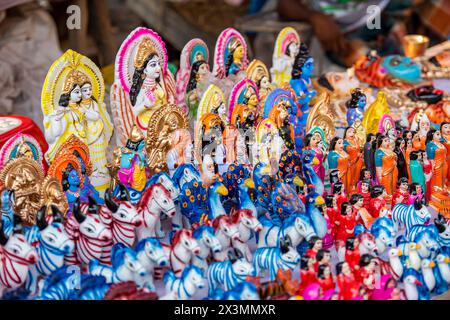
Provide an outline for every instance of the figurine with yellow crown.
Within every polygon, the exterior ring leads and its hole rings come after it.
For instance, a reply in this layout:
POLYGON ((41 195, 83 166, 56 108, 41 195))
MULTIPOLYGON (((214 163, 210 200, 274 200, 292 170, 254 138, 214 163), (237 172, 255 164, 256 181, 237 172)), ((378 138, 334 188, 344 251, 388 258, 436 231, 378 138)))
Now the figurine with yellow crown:
POLYGON ((42 108, 44 115, 44 123, 45 135, 49 148, 45 156, 49 163, 53 162, 58 148, 73 134, 88 146, 93 168, 91 179, 92 183, 100 193, 104 192, 109 184, 109 176, 107 168, 106 152, 112 133, 112 125, 103 100, 105 88, 103 79, 99 68, 88 58, 69 49, 64 55, 54 62, 50 68, 45 80, 42 93, 42 108))

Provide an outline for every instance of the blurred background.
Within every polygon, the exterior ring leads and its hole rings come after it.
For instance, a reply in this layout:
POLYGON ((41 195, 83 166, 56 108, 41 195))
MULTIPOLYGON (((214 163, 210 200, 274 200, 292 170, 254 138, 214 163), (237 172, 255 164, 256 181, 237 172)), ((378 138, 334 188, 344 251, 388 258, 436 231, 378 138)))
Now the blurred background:
POLYGON ((375 48, 381 54, 402 53, 401 38, 408 33, 418 33, 428 35, 432 45, 447 39, 450 32, 450 0, 430 1, 396 0, 328 0, 313 1, 291 0, 70 0, 0 0, 0 114, 16 114, 29 116, 42 128, 40 101, 42 85, 49 66, 66 50, 71 48, 89 57, 100 66, 108 85, 114 80, 114 60, 118 48, 130 31, 139 26, 146 26, 155 30, 163 37, 168 48, 171 70, 176 73, 182 48, 191 38, 200 37, 206 42, 213 54, 216 39, 220 32, 227 27, 235 27, 248 38, 250 59, 256 57, 271 66, 274 43, 278 33, 284 26, 293 26, 299 33, 302 41, 307 43, 316 62, 316 75, 332 70, 340 70, 351 65, 356 55, 375 48), (380 13, 374 18, 371 9, 374 4, 380 13), (368 25, 376 25, 374 30, 368 25))

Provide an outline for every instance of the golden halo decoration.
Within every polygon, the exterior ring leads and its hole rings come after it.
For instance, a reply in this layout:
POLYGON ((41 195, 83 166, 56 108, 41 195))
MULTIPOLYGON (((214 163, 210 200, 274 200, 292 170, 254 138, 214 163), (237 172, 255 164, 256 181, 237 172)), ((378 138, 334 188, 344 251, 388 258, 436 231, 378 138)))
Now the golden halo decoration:
POLYGON ((43 202, 42 204, 49 208, 52 204, 57 206, 63 215, 64 218, 68 210, 69 206, 68 202, 61 185, 60 181, 55 177, 50 175, 47 175, 42 184, 41 195, 43 202))
POLYGON ((331 141, 335 134, 334 118, 332 116, 330 95, 328 92, 323 92, 318 98, 316 104, 312 107, 307 119, 306 128, 306 132, 308 132, 314 127, 320 127, 324 131, 327 141, 331 141))
POLYGON ((52 176, 56 178, 62 184, 63 176, 63 171, 67 168, 70 163, 77 172, 80 178, 80 188, 82 188, 84 181, 84 177, 81 171, 81 165, 78 158, 74 155, 69 153, 64 153, 55 159, 51 164, 48 170, 47 174, 52 176))
POLYGON ((30 226, 35 224, 37 211, 41 206, 42 201, 41 194, 41 190, 42 182, 44 178, 44 174, 43 170, 37 161, 23 157, 10 159, 0 173, 0 182, 8 189, 15 190, 16 202, 14 210, 16 215, 20 216, 24 224, 30 226))
POLYGON ((171 147, 171 134, 179 129, 188 129, 189 125, 189 121, 186 113, 179 107, 175 104, 168 104, 153 109, 149 117, 150 118, 147 131, 146 148, 148 156, 148 164, 150 169, 156 173, 159 172, 164 171, 168 172, 167 161, 167 153, 171 147))
POLYGON ((87 145, 76 136, 77 135, 72 134, 56 151, 54 159, 62 156, 67 153, 75 155, 74 152, 77 151, 81 157, 84 163, 86 170, 86 175, 89 176, 92 174, 92 163, 90 157, 89 149, 87 145))
POLYGON ((263 77, 266 76, 270 83, 270 75, 269 71, 267 67, 261 60, 255 59, 254 58, 247 68, 246 72, 247 74, 247 78, 251 80, 256 83, 263 77))
MULTIPOLYGON (((197 116, 197 121, 199 121, 202 116, 208 113, 211 113, 214 107, 217 107, 220 102, 223 102, 226 106, 227 100, 223 91, 217 85, 211 84, 204 93, 198 107, 197 116)), ((228 112, 228 109, 225 114, 225 116, 228 112)))

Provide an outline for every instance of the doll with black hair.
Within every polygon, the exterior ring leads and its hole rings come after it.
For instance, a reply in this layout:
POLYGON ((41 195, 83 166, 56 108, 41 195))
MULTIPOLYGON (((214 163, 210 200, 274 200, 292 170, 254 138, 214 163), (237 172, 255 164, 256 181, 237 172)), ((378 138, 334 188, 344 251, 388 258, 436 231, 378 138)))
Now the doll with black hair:
POLYGON ((395 144, 394 151, 397 156, 397 161, 398 177, 399 179, 404 177, 408 179, 408 173, 406 163, 406 140, 402 138, 398 138, 395 140, 395 144))
POLYGON ((397 185, 397 189, 393 196, 392 202, 392 206, 394 206, 397 204, 403 204, 407 205, 410 204, 410 199, 409 188, 408 179, 405 177, 403 177, 398 180, 397 185))
POLYGON ((375 143, 376 139, 376 135, 372 133, 369 133, 366 138, 366 143, 364 144, 363 151, 363 155, 365 168, 366 168, 370 171, 372 175, 372 179, 375 180, 376 174, 374 159, 375 150, 373 147, 374 142, 375 143))
POLYGON ((312 283, 313 283, 317 282, 316 273, 314 268, 315 262, 316 264, 315 256, 306 256, 306 255, 301 258, 300 267, 300 278, 301 282, 300 284, 299 291, 302 292, 306 287, 312 283))
POLYGON ((316 260, 315 269, 317 271, 319 267, 323 265, 328 265, 331 269, 331 255, 330 250, 326 249, 321 249, 317 252, 316 256, 316 260))
POLYGON ((351 99, 346 102, 347 112, 347 120, 348 126, 352 126, 355 121, 358 120, 362 122, 364 111, 367 101, 366 95, 364 94, 360 88, 357 88, 351 91, 351 99))
POLYGON ((348 201, 348 198, 346 193, 344 189, 344 185, 342 182, 338 182, 334 184, 331 190, 332 194, 335 196, 337 204, 337 209, 341 208, 343 202, 348 201))
POLYGON ((359 264, 359 269, 356 275, 356 280, 362 283, 364 287, 370 298, 371 294, 375 288, 375 259, 372 255, 368 254, 363 254, 360 259, 359 264))
POLYGON ((339 262, 336 266, 337 282, 339 289, 339 300, 352 300, 356 298, 359 294, 360 289, 361 285, 356 280, 351 268, 347 262, 343 261, 344 262, 339 262))
POLYGON ((331 229, 329 231, 333 235, 333 239, 334 238, 336 227, 335 223, 338 218, 338 216, 340 213, 337 205, 337 201, 335 196, 331 194, 330 194, 325 197, 325 206, 326 204, 325 216, 329 221, 331 225, 331 229))
POLYGON ((373 181, 371 180, 364 180, 360 181, 360 187, 358 190, 359 194, 363 197, 363 205, 365 209, 369 211, 370 209, 370 203, 371 197, 370 193, 372 186, 373 181))
POLYGON ((338 226, 336 235, 335 240, 336 238, 336 250, 339 251, 339 249, 343 247, 347 239, 354 236, 354 231, 356 224, 356 218, 354 213, 353 208, 349 202, 344 202, 341 207, 340 215, 336 223, 338 226))
POLYGON ((421 184, 414 182, 410 185, 409 189, 410 193, 409 204, 413 204, 417 198, 420 198, 421 202, 424 204, 426 203, 425 198, 425 197, 421 184))
POLYGON ((344 150, 348 155, 348 174, 349 187, 350 189, 346 189, 349 194, 357 190, 356 188, 361 169, 364 163, 363 158, 363 154, 358 140, 356 136, 356 132, 355 128, 351 127, 347 127, 344 132, 344 150))
POLYGON ((322 264, 318 266, 317 275, 317 279, 323 291, 324 292, 335 289, 336 285, 331 270, 331 265, 329 264, 322 264))
POLYGON ((364 229, 370 230, 372 224, 374 219, 373 218, 368 211, 364 206, 364 197, 360 194, 353 194, 350 199, 350 203, 353 207, 353 209, 356 214, 356 222, 357 224, 361 224, 366 228, 364 229))
POLYGON ((305 252, 305 256, 314 257, 314 259, 318 251, 322 249, 323 243, 322 239, 320 237, 316 236, 312 236, 308 242, 309 246, 309 249, 305 252))
POLYGON ((422 191, 425 192, 426 188, 426 181, 425 174, 423 169, 422 156, 422 152, 420 151, 415 150, 410 153, 410 159, 409 163, 411 182, 420 184, 422 188, 422 191))
POLYGON ((358 237, 350 237, 346 240, 345 247, 345 260, 349 265, 354 272, 358 270, 359 268, 359 264, 361 256, 360 252, 359 247, 360 242, 358 237))
POLYGON ((384 186, 380 185, 379 185, 372 187, 371 192, 370 208, 369 212, 374 219, 379 218, 380 214, 382 211, 387 209, 385 197, 387 196, 384 186))
POLYGON ((187 84, 185 100, 189 110, 189 119, 196 119, 197 115, 197 111, 198 107, 201 97, 199 97, 197 89, 198 84, 204 79, 209 70, 209 64, 205 60, 201 59, 202 60, 195 61, 192 65, 188 84, 187 84))

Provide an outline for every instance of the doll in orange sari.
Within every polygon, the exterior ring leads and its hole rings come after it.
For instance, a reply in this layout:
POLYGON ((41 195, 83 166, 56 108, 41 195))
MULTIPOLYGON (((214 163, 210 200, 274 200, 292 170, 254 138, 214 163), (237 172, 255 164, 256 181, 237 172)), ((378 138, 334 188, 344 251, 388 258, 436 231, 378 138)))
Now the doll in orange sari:
POLYGON ((442 138, 442 142, 445 147, 446 147, 447 151, 447 160, 446 158, 447 166, 447 186, 450 187, 450 122, 443 122, 440 127, 441 134, 442 138))
POLYGON ((352 189, 347 191, 349 194, 356 191, 356 187, 358 182, 359 175, 361 171, 363 164, 363 155, 361 151, 361 147, 358 142, 355 135, 355 129, 352 127, 347 127, 344 133, 344 149, 347 153, 349 157, 348 164, 348 175, 349 185, 352 189))
POLYGON ((429 132, 431 124, 429 119, 427 115, 421 109, 414 117, 413 121, 411 125, 411 130, 418 133, 413 135, 413 148, 416 150, 420 150, 424 151, 426 147, 426 143, 427 133, 429 132))
POLYGON ((339 177, 340 181, 344 184, 345 190, 348 194, 351 190, 351 186, 349 178, 350 177, 349 172, 349 155, 345 152, 344 147, 344 140, 338 137, 334 137, 330 143, 330 151, 328 157, 329 170, 337 169, 339 173, 339 177))
POLYGON ((432 163, 432 170, 431 184, 432 188, 436 188, 431 192, 433 193, 437 189, 440 191, 445 188, 446 184, 447 174, 447 150, 445 146, 441 142, 441 132, 438 130, 430 130, 427 135, 426 146, 426 152, 429 159, 432 163))
POLYGON ((395 191, 396 187, 398 174, 397 163, 397 156, 391 147, 390 138, 384 135, 380 135, 377 140, 377 150, 375 153, 375 160, 376 172, 379 183, 385 187, 386 192, 388 196, 392 196, 395 191))

